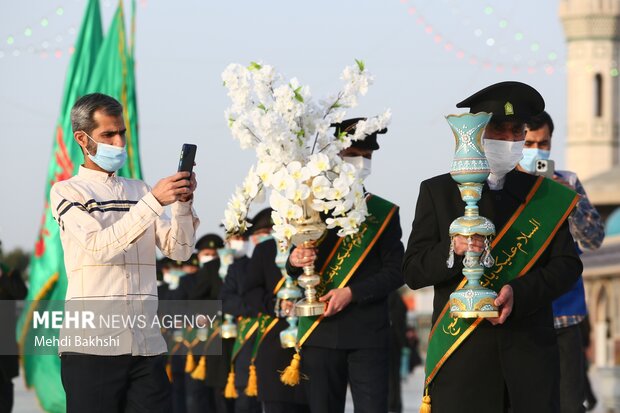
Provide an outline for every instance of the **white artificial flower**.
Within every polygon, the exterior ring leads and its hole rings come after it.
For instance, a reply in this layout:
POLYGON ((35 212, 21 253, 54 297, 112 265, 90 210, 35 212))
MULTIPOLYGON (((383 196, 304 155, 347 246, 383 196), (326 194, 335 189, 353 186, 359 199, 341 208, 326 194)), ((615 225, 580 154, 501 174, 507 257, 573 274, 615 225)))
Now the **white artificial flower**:
POLYGON ((349 184, 346 179, 343 179, 339 177, 334 180, 331 188, 328 190, 327 199, 334 200, 339 200, 346 196, 350 192, 350 188, 349 184))
POLYGON ((322 153, 318 153, 310 156, 308 162, 308 167, 312 176, 316 176, 323 172, 327 171, 331 164, 330 160, 328 156, 322 153))
POLYGON ((289 240, 298 232, 296 227, 290 224, 284 224, 280 225, 273 225, 274 236, 276 239, 284 241, 289 240))
POLYGON ((355 166, 345 161, 343 161, 339 166, 339 178, 344 180, 350 185, 354 183, 359 177, 358 171, 355 166))
POLYGON ((243 189, 244 195, 248 198, 254 199, 257 195, 261 187, 261 181, 259 176, 255 173, 253 165, 249 172, 244 181, 243 185, 243 189))
POLYGON ((323 199, 327 198, 328 191, 331 186, 331 182, 324 176, 316 176, 312 181, 312 192, 315 199, 323 199))
POLYGON ((359 97, 366 93, 373 79, 360 60, 356 65, 345 68, 341 77, 344 82, 341 90, 324 99, 314 100, 309 87, 295 78, 288 80, 268 64, 252 62, 249 66, 230 64, 221 75, 232 103, 224 113, 232 134, 243 149, 254 148, 258 159, 257 166, 251 168, 241 188, 237 188, 227 204, 223 221, 228 233, 244 232, 249 226, 246 219, 250 203, 264 199, 268 192, 274 225, 274 234, 281 242, 288 242, 296 232, 295 222, 301 219, 307 206, 326 215, 328 228, 339 228, 338 235, 343 236, 355 233, 368 214, 359 173, 354 166, 343 162, 339 156, 340 152, 351 145, 352 139, 359 139, 386 127, 390 119, 390 111, 358 124, 355 135, 342 134, 336 137, 330 129, 331 124, 340 122, 345 118, 347 109, 354 107, 359 97))
POLYGON ((305 166, 302 166, 301 162, 297 161, 293 161, 287 165, 287 169, 291 177, 296 181, 301 183, 307 181, 311 177, 311 173, 309 168, 305 166))
POLYGON ((295 181, 289 174, 286 167, 282 167, 275 171, 272 177, 271 181, 271 185, 276 191, 283 192, 290 188, 295 186, 295 181))

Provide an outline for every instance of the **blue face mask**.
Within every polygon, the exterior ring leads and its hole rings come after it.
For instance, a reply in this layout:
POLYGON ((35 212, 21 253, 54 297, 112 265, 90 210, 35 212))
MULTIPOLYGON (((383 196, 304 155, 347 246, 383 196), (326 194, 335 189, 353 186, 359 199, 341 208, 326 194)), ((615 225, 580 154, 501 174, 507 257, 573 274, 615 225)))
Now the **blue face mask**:
POLYGON ((522 168, 531 173, 534 173, 536 170, 536 162, 539 160, 545 160, 549 159, 550 155, 550 151, 536 148, 523 148, 523 157, 519 164, 522 168))
POLYGON ((263 234, 257 237, 256 238, 256 244, 258 244, 271 239, 274 237, 270 234, 263 234))
POLYGON ((84 132, 88 138, 97 144, 97 150, 94 156, 88 153, 88 156, 93 162, 104 170, 110 172, 115 172, 123 166, 127 157, 126 147, 119 147, 107 144, 96 142, 91 136, 84 132))

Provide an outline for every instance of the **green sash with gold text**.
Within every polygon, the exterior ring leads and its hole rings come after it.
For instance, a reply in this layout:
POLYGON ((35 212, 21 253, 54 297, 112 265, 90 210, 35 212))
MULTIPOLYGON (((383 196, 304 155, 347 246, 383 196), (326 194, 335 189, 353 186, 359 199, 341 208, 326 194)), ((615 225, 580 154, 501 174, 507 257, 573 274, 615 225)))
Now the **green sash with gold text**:
MULTIPOLYGON (((369 215, 362 224, 358 233, 352 236, 340 237, 321 269, 322 289, 323 294, 333 289, 345 287, 348 282, 387 226, 396 210, 397 206, 375 195, 370 195, 366 200, 369 215)), ((300 348, 322 320, 324 316, 311 316, 309 317, 299 317, 298 332, 297 339, 300 348)))
MULTIPOLYGON (((574 208, 579 198, 575 192, 552 180, 539 177, 527 197, 492 242, 492 255, 495 260, 494 266, 486 271, 481 280, 482 285, 497 292, 510 281, 527 273, 547 247, 562 224, 574 208)), ((449 303, 447 303, 431 330, 425 368, 426 375, 425 388, 430 384, 444 363, 481 322, 483 318, 451 318, 449 310, 449 303)), ((456 289, 461 288, 466 282, 465 278, 456 289)))
POLYGON ((231 365, 233 365, 236 358, 242 348, 247 342, 254 333, 258 327, 259 323, 257 317, 238 317, 237 324, 237 336, 233 346, 232 354, 231 359, 231 365))

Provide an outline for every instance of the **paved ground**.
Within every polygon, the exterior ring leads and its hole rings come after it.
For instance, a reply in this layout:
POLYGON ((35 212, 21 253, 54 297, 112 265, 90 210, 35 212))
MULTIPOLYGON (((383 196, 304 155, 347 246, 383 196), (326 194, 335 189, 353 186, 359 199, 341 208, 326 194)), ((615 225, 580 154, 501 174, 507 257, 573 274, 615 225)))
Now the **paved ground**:
MULTIPOLYGON (((403 397, 404 409, 403 413, 418 413, 422 394, 422 387, 423 377, 422 369, 416 368, 414 374, 407 381, 403 383, 403 397)), ((41 413, 42 411, 37 402, 34 393, 25 389, 22 378, 15 379, 15 402, 14 413, 41 413)), ((597 392, 599 381, 599 377, 596 371, 592 370, 590 375, 595 392, 597 392)), ((349 398, 347 405, 346 412, 353 413, 353 406, 349 398)), ((594 413, 603 413, 604 410, 600 402, 594 413)))

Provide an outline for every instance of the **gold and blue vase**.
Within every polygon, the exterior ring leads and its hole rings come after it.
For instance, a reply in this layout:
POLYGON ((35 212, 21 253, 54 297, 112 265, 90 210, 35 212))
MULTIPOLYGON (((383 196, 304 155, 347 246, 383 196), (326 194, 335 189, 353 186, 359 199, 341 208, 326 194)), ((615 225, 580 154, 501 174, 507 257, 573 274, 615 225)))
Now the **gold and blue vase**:
POLYGON ((491 118, 491 113, 480 112, 475 114, 469 113, 458 115, 450 115, 446 117, 447 121, 451 128, 455 138, 456 146, 450 174, 457 183, 462 200, 466 203, 464 216, 459 217, 452 222, 449 229, 451 240, 449 255, 447 262, 448 267, 452 268, 454 264, 454 238, 459 235, 465 237, 471 245, 474 236, 478 235, 484 239, 484 251, 476 252, 468 248, 463 258, 463 274, 467 281, 461 288, 453 292, 450 296, 450 316, 461 318, 498 317, 498 310, 494 303, 497 296, 496 292, 481 285, 480 281, 485 269, 493 266, 494 261, 492 257, 490 243, 495 233, 495 225, 488 219, 479 215, 479 209, 477 204, 481 197, 483 186, 490 172, 488 161, 484 153, 482 139, 484 130, 491 118))

